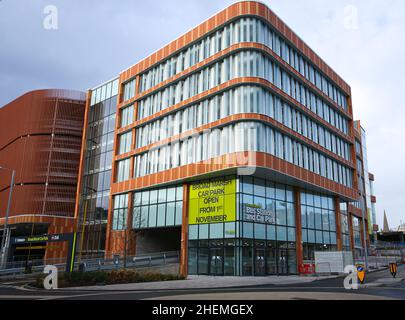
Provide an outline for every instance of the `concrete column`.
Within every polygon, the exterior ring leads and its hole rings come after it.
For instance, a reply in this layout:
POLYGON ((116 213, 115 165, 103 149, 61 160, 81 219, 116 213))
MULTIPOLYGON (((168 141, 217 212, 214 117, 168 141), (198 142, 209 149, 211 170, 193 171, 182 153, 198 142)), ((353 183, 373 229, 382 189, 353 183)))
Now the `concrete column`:
POLYGON ((341 217, 340 206, 340 201, 339 197, 335 197, 334 201, 335 211, 336 230, 337 240, 337 250, 339 251, 343 251, 343 246, 342 233, 341 222, 340 215, 341 217))
POLYGON ((296 231, 296 246, 297 268, 299 274, 300 272, 301 267, 303 264, 303 251, 302 230, 301 209, 301 196, 300 189, 298 188, 294 188, 295 213, 296 231))
POLYGON ((350 244, 353 255, 354 257, 355 252, 354 237, 353 228, 353 224, 352 219, 353 217, 351 213, 349 211, 348 213, 348 221, 350 237, 350 244))
POLYGON ((136 233, 131 231, 133 231, 132 225, 133 227, 133 192, 128 193, 128 209, 126 235, 126 250, 125 248, 127 256, 131 256, 136 255, 136 233))
POLYGON ((186 277, 188 274, 188 229, 189 207, 189 188, 188 184, 183 184, 183 199, 182 222, 181 242, 180 263, 180 275, 186 277))

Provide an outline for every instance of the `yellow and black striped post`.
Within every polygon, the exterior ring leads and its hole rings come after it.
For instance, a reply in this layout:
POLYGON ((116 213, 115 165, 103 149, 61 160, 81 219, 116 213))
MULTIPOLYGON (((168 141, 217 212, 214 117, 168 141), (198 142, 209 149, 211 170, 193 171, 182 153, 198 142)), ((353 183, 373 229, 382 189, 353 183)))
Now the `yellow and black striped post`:
POLYGON ((390 273, 392 274, 393 278, 396 278, 397 272, 398 271, 397 264, 395 263, 390 263, 390 273))

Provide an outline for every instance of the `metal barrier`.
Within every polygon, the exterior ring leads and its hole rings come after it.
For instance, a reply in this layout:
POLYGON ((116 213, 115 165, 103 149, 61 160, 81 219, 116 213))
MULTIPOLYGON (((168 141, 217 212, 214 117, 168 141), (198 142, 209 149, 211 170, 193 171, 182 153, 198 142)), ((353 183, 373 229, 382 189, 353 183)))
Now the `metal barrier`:
POLYGON ((163 265, 178 263, 180 260, 180 252, 176 251, 174 252, 166 252, 150 254, 133 256, 127 256, 125 260, 122 256, 117 259, 81 259, 80 262, 75 261, 75 270, 78 270, 79 264, 84 263, 86 272, 93 271, 104 271, 116 269, 131 269, 152 267, 159 266, 165 266, 163 265))
MULTIPOLYGON (((390 263, 401 263, 403 262, 402 257, 398 256, 369 256, 367 257, 369 269, 374 270, 380 269, 383 268, 388 268, 390 263)), ((365 260, 364 257, 361 257, 355 260, 356 265, 357 264, 365 264, 365 260)))
POLYGON ((331 265, 329 262, 320 262, 315 265, 315 273, 320 275, 325 274, 330 275, 332 274, 331 265))
MULTIPOLYGON (((124 257, 119 257, 118 264, 116 259, 110 259, 96 258, 75 260, 73 270, 78 272, 80 265, 84 266, 84 272, 99 271, 108 271, 116 269, 132 269, 154 267, 163 266, 165 265, 179 263, 180 259, 180 252, 175 251, 173 252, 165 252, 134 256, 127 256, 124 262, 124 257)), ((66 267, 66 259, 49 259, 45 260, 38 260, 30 261, 32 266, 32 271, 31 275, 42 273, 46 265, 53 265, 57 267, 59 271, 64 272, 66 267)), ((0 276, 20 276, 25 274, 26 268, 26 261, 22 262, 14 262, 7 264, 7 269, 0 270, 0 276)))

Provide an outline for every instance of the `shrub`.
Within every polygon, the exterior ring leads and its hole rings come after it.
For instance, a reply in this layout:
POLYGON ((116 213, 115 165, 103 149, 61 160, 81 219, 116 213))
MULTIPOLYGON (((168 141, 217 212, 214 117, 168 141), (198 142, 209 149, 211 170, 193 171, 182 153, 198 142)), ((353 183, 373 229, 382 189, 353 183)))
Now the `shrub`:
MULTIPOLYGON (((60 288, 69 287, 91 286, 103 284, 121 284, 130 283, 153 282, 162 281, 185 280, 185 277, 177 275, 166 275, 158 273, 148 272, 142 273, 132 270, 121 269, 123 270, 116 270, 105 272, 88 272, 83 273, 79 272, 65 273, 59 273, 58 283, 60 288)), ((43 288, 43 282, 46 275, 42 275, 37 277, 35 285, 39 288, 43 288)))

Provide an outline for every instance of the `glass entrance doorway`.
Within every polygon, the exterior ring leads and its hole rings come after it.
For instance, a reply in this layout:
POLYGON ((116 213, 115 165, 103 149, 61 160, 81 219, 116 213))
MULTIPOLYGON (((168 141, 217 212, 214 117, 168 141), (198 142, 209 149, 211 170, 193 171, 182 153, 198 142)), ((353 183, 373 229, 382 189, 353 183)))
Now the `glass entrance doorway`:
POLYGON ((288 250, 286 249, 279 248, 278 253, 278 274, 283 275, 289 274, 288 273, 288 263, 287 265, 288 250))
POLYGON ((257 249, 256 247, 255 252, 255 276, 265 276, 266 274, 266 268, 265 253, 265 249, 257 249))
POLYGON ((285 242, 278 243, 274 241, 258 241, 244 240, 239 242, 234 240, 225 241, 219 240, 213 240, 209 241, 189 241, 189 275, 196 275, 227 276, 254 276, 285 275, 296 274, 297 270, 296 263, 296 251, 293 245, 285 242))
POLYGON ((221 248, 210 248, 210 270, 209 274, 211 275, 218 276, 222 276, 224 273, 223 269, 224 265, 223 249, 221 248))

